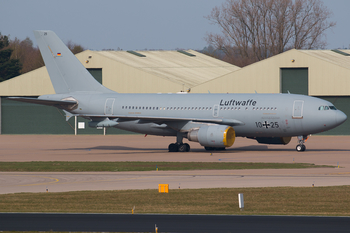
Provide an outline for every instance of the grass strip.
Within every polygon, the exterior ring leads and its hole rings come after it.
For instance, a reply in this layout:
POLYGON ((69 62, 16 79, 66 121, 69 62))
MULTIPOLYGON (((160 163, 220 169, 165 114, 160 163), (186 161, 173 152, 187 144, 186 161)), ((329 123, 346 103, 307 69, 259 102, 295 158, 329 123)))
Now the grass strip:
POLYGON ((0 195, 0 212, 58 212, 93 213, 130 213, 134 205, 136 213, 190 214, 222 214, 265 215, 308 215, 331 216, 350 216, 350 186, 336 186, 334 187, 288 187, 266 188, 231 188, 209 189, 170 189, 168 193, 158 193, 158 190, 129 190, 107 191, 85 191, 58 193, 30 193, 4 194, 0 195), (237 193, 243 193, 244 197, 245 207, 244 211, 239 211, 237 193))
POLYGON ((0 162, 0 171, 7 172, 11 171, 24 172, 80 172, 103 171, 110 171, 114 172, 123 171, 151 171, 156 169, 165 171, 176 170, 225 170, 248 169, 295 169, 310 168, 333 167, 333 166, 318 165, 305 163, 247 163, 225 162, 69 162, 56 161, 52 162, 0 162))

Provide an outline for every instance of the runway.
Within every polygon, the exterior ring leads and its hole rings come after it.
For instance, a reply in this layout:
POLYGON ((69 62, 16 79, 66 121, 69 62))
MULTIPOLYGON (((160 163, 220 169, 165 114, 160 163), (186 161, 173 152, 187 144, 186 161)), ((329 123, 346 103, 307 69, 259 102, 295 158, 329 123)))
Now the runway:
POLYGON ((170 153, 163 147, 172 141, 172 138, 158 137, 144 137, 140 135, 92 136, 22 135, 0 135, 0 161, 171 161, 238 162, 274 162, 287 163, 298 162, 337 166, 333 168, 297 169, 220 170, 174 171, 161 171, 140 172, 55 172, 0 172, 0 194, 26 192, 56 192, 87 190, 154 189, 158 189, 158 184, 163 183, 169 184, 170 189, 203 188, 242 187, 268 187, 287 186, 300 187, 350 185, 349 136, 315 136, 310 138, 307 143, 308 150, 304 152, 295 152, 293 143, 286 146, 268 146, 258 144, 253 140, 238 138, 234 146, 226 151, 210 153, 201 148, 197 143, 191 143, 192 152, 184 153, 170 153))
POLYGON ((157 227, 159 232, 258 232, 279 232, 292 233, 297 232, 302 233, 319 232, 349 232, 350 220, 348 217, 316 217, 294 216, 243 216, 221 215, 171 215, 137 214, 133 215, 129 214, 56 214, 24 213, 0 213, 0 231, 75 231, 79 232, 83 231, 106 232, 155 232, 155 227, 157 227))

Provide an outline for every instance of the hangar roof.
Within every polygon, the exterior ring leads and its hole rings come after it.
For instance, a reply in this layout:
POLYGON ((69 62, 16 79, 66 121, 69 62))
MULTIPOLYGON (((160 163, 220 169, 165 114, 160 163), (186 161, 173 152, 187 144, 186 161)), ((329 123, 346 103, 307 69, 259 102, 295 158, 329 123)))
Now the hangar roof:
POLYGON ((350 69, 350 50, 297 50, 301 52, 332 63, 343 67, 349 69, 350 69))
POLYGON ((346 96, 350 95, 350 50, 299 50, 293 49, 242 68, 233 72, 200 84, 192 88, 192 92, 197 93, 203 93, 209 90, 213 93, 280 93, 282 86, 282 75, 281 70, 287 68, 308 68, 308 94, 314 96, 346 96))
POLYGON ((136 51, 138 52, 130 51, 95 51, 94 53, 104 56, 118 62, 134 67, 153 74, 159 77, 168 79, 181 84, 185 83, 187 87, 191 87, 239 69, 241 68, 192 50, 183 51, 181 50, 176 51, 136 51))
MULTIPOLYGON (((176 92, 190 88, 199 84, 232 72, 241 68, 230 64, 193 50, 178 51, 95 51, 87 50, 75 55, 86 68, 102 68, 103 84, 110 89, 120 92, 139 93, 176 92)), ((0 83, 0 96, 37 96, 45 94, 54 94, 54 90, 45 67, 42 67, 35 70, 13 78, 0 83)))

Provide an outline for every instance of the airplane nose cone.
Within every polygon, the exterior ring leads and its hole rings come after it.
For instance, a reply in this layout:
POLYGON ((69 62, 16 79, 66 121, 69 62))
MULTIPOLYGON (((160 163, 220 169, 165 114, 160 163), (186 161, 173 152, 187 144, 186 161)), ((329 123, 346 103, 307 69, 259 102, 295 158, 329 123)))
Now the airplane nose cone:
POLYGON ((336 116, 337 125, 338 123, 339 125, 346 121, 347 117, 347 115, 342 112, 343 111, 338 110, 336 116))

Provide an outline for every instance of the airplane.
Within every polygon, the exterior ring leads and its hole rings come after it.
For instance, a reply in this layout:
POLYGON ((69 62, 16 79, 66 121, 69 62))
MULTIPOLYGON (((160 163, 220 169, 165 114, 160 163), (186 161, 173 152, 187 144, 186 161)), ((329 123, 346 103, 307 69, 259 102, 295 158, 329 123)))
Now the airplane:
POLYGON ((34 33, 56 94, 42 95, 37 98, 17 97, 9 97, 7 99, 51 106, 64 110, 68 118, 72 116, 79 116, 90 120, 89 127, 114 127, 125 130, 149 135, 168 136, 176 137, 176 141, 168 146, 168 152, 187 152, 191 150, 189 144, 183 142, 184 138, 193 142, 197 142, 207 150, 222 150, 233 145, 236 137, 245 137, 264 144, 288 144, 292 137, 297 137, 298 141, 296 148, 298 152, 305 151, 306 148, 304 144, 309 135, 326 131, 342 124, 348 117, 328 101, 309 96, 293 94, 260 94, 256 93, 248 94, 195 94, 183 92, 172 94, 126 94, 118 93, 107 88, 95 80, 92 76, 53 31, 41 30, 34 33))

